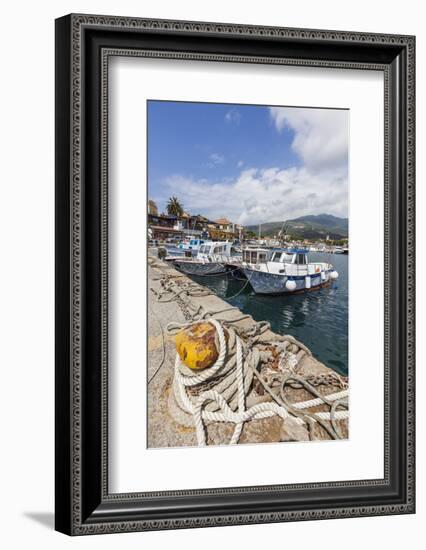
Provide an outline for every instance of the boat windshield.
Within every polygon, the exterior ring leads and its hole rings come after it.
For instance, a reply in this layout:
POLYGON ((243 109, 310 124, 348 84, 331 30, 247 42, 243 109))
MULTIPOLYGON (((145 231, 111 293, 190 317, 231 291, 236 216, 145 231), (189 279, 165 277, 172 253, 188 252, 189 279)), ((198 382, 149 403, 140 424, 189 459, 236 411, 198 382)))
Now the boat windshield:
POLYGON ((212 248, 208 245, 201 245, 200 249, 200 253, 207 254, 211 253, 210 252, 210 248, 212 248))
POLYGON ((243 253, 243 260, 249 263, 255 264, 265 262, 267 254, 266 251, 262 250, 244 250, 243 253))
POLYGON ((292 263, 293 254, 282 252, 274 252, 271 259, 272 262, 288 263, 292 263))

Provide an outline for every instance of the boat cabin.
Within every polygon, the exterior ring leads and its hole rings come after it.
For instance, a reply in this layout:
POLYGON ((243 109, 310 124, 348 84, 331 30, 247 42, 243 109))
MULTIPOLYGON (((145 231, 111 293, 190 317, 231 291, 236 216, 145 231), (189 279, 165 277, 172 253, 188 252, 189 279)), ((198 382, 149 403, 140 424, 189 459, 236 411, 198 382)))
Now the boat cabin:
POLYGON ((189 244, 189 248, 199 248, 200 245, 204 243, 204 240, 198 239, 190 239, 189 244))
POLYGON ((299 265, 308 265, 308 251, 305 249, 278 249, 273 251, 272 252, 270 262, 283 263, 299 265))
POLYGON ((232 242, 212 241, 210 242, 206 242, 200 246, 197 256, 198 259, 206 260, 211 261, 221 261, 221 259, 228 259, 231 255, 232 242))
POLYGON ((280 275, 285 275, 291 277, 297 277, 311 275, 317 275, 324 269, 326 264, 315 262, 309 262, 308 257, 308 250, 300 248, 294 248, 292 249, 274 249, 271 253, 270 258, 265 264, 261 264, 260 270, 273 274, 280 275))
POLYGON ((266 262, 269 254, 269 251, 264 248, 244 248, 242 251, 242 262, 248 264, 257 264, 266 262))
POLYGON ((186 250, 199 249, 200 245, 204 243, 205 241, 201 239, 193 238, 189 238, 191 239, 187 240, 179 245, 179 248, 186 249, 186 250))

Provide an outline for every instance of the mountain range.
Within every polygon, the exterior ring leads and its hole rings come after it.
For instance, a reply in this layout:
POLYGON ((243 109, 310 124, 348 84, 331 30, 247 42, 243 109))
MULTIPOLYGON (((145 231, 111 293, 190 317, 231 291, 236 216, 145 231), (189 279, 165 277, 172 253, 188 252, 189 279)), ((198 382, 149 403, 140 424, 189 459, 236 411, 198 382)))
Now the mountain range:
MULTIPOLYGON (((282 229, 283 233, 297 238, 310 239, 324 239, 328 236, 331 239, 340 239, 348 237, 348 218, 342 218, 327 214, 320 214, 318 215, 308 215, 293 219, 284 221, 272 222, 261 224, 261 234, 263 237, 270 236, 277 236, 282 229)), ((244 227, 247 230, 258 234, 259 229, 259 225, 252 225, 244 227)))

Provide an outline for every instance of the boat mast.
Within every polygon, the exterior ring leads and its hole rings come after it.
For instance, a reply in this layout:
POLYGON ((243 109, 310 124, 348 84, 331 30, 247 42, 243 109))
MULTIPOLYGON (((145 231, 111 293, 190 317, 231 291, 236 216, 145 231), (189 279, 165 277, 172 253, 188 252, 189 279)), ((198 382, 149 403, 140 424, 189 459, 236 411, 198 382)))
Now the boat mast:
POLYGON ((287 225, 287 221, 283 221, 281 229, 278 234, 278 237, 280 241, 284 242, 285 230, 287 225))

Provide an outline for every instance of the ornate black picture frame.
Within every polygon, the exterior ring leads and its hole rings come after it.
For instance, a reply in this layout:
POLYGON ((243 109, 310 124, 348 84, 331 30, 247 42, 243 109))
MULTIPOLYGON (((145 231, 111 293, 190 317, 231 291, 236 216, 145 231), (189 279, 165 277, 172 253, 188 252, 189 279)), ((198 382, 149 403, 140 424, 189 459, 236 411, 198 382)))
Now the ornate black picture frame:
POLYGON ((88 15, 69 15, 56 20, 56 530, 74 535, 365 516, 414 513, 414 235, 415 121, 415 37, 406 36, 179 21, 157 20, 88 15), (108 490, 107 447, 108 364, 107 237, 108 220, 107 209, 108 188, 107 147, 108 100, 107 89, 108 58, 114 55, 307 66, 382 71, 384 75, 385 165, 384 205, 385 209, 385 311, 384 322, 385 348, 384 479, 308 484, 238 487, 148 493, 110 494, 108 490))

